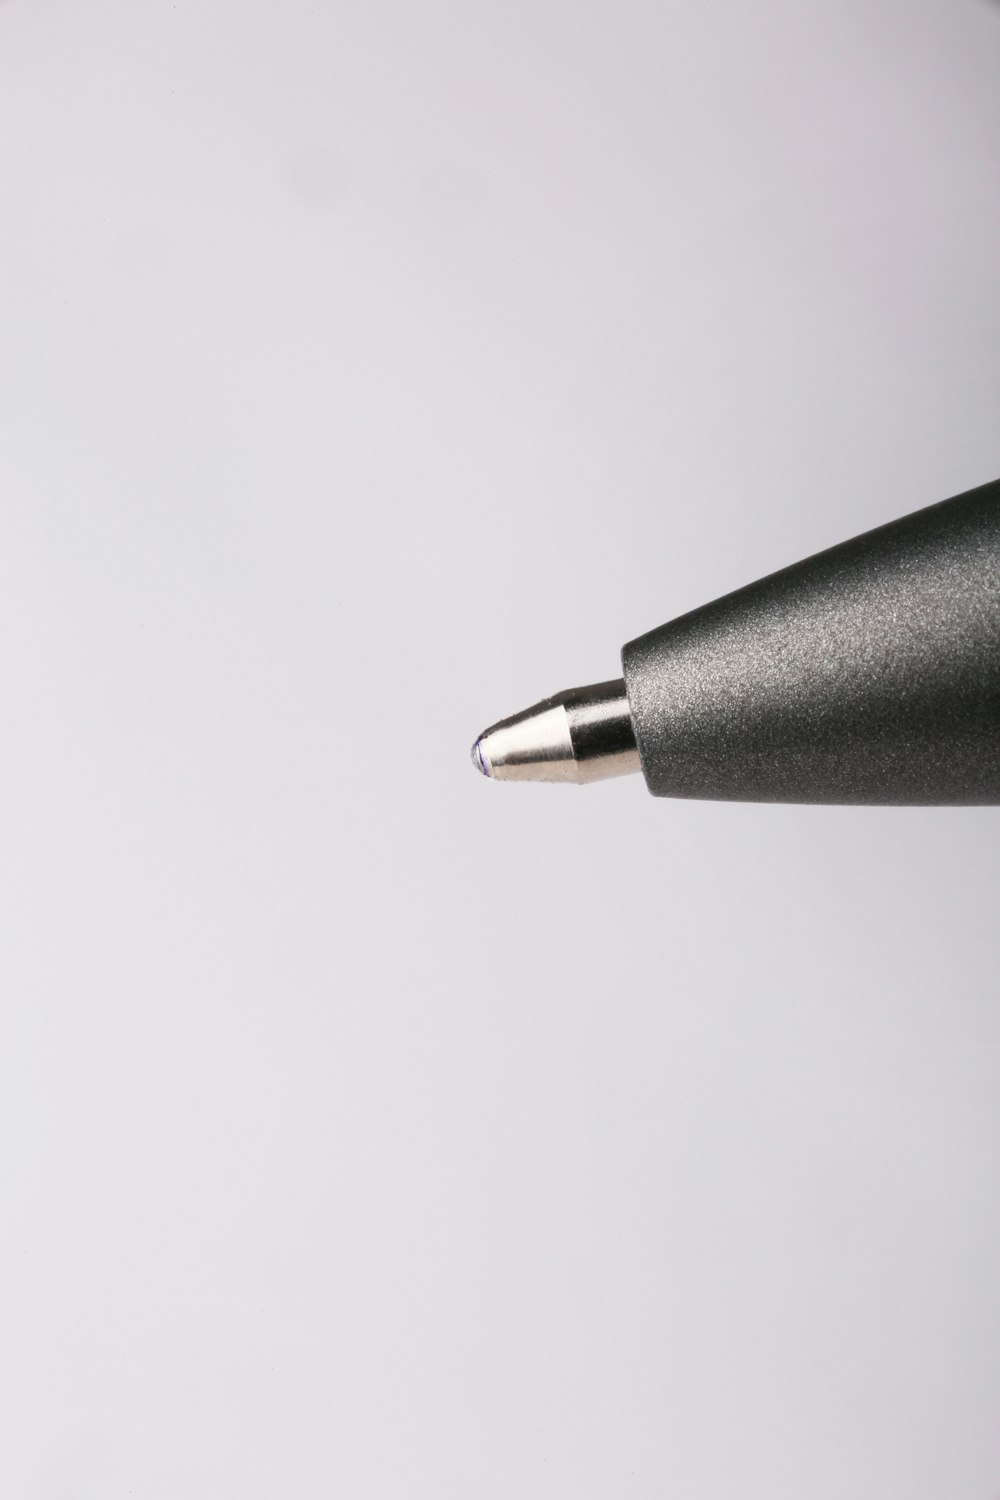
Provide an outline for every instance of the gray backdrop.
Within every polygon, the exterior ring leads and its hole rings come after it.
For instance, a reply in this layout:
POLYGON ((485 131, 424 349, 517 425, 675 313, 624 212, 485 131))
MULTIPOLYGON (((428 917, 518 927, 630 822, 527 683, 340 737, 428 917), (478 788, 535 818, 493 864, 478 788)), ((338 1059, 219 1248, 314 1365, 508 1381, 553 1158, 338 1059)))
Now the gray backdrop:
POLYGON ((653 802, 637 779, 586 789, 487 785, 469 769, 468 746, 483 724, 557 688, 616 674, 619 644, 645 628, 857 531, 1000 474, 1000 8, 976 0, 396 3, 8 0, 0 6, 0 1016, 0 1490, 12 1500, 401 1500, 646 1500, 974 1500, 1000 1495, 1000 813, 735 807, 653 802))

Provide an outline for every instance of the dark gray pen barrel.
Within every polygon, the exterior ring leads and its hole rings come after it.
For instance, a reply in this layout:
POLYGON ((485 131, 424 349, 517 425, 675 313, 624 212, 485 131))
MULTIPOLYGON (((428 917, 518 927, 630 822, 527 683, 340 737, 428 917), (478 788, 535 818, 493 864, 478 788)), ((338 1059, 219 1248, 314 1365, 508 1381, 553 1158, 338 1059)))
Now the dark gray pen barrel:
POLYGON ((644 775, 650 791, 659 796, 774 802, 864 804, 1000 804, 1000 480, 915 513, 767 577, 630 642, 622 652, 625 682, 644 775))

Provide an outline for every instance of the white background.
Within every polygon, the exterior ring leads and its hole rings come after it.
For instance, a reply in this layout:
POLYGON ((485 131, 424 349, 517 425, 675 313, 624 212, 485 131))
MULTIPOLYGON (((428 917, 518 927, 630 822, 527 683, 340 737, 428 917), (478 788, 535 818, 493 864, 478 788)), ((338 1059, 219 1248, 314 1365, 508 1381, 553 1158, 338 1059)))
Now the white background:
POLYGON ((1000 1493, 1000 815, 992 811, 767 808, 654 802, 637 778, 587 789, 489 785, 469 769, 468 746, 484 724, 562 686, 616 675, 620 643, 667 618, 848 535, 1000 475, 1000 7, 977 0, 483 2, 3 0, 0 35, 0 1493, 37 1500, 536 1500, 994 1500, 1000 1493))

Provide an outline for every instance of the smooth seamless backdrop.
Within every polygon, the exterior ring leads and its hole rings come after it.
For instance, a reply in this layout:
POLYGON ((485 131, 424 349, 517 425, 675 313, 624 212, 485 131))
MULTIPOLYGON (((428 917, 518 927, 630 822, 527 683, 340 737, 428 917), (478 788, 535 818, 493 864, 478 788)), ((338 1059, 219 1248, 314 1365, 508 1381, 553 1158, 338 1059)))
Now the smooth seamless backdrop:
POLYGON ((0 973, 0 1493, 41 1500, 507 1499, 984 1500, 1000 1493, 1000 1151, 999 814, 657 804, 636 780, 583 790, 485 785, 467 766, 467 747, 481 725, 547 691, 616 674, 618 645, 644 628, 845 536, 1000 474, 1000 10, 973 0, 717 3, 148 3, 7 0, 0 7, 0 973))

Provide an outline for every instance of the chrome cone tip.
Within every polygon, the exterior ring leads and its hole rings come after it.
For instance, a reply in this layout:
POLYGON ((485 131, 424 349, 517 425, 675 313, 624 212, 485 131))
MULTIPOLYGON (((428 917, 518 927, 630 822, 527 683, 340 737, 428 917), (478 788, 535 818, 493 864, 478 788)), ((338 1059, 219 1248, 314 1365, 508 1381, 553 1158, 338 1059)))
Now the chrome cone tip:
POLYGON ((490 779, 493 775, 491 764, 483 743, 483 738, 478 738, 472 748, 471 756, 474 765, 479 772, 490 779))
POLYGON ((562 692, 483 730, 472 748, 472 761, 482 775, 497 781, 542 781, 582 784, 639 770, 639 756, 623 680, 618 680, 562 692))

